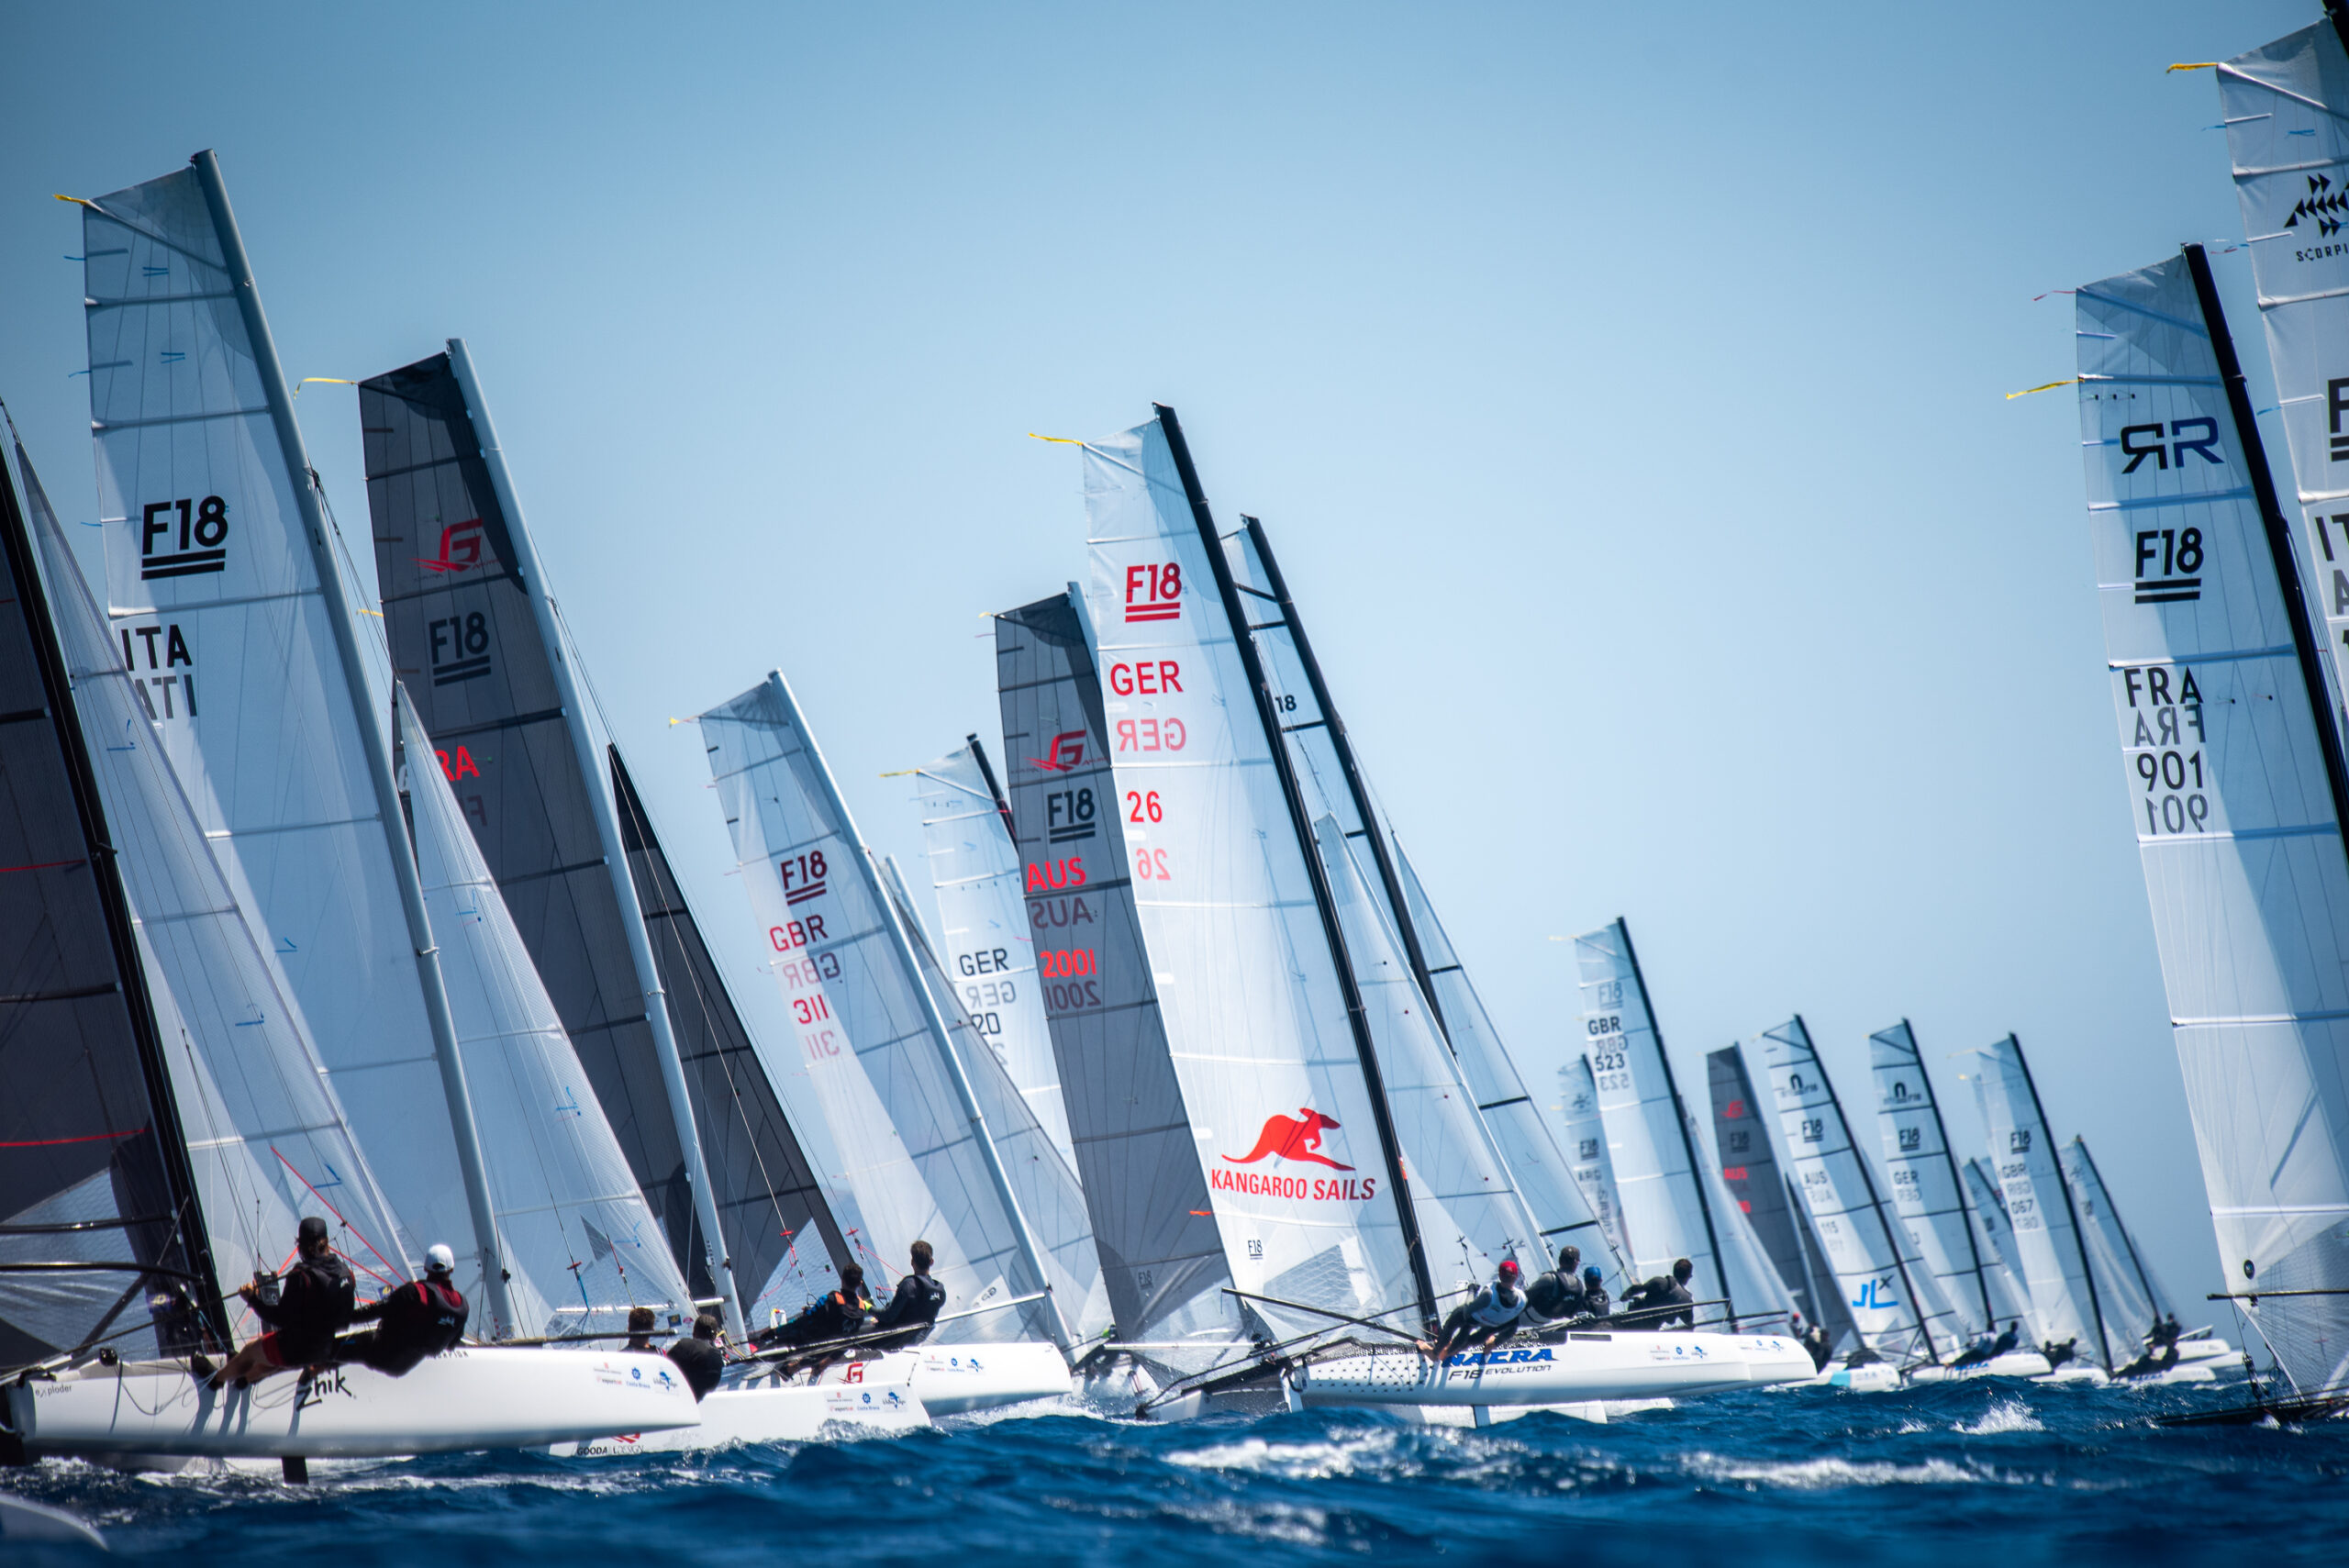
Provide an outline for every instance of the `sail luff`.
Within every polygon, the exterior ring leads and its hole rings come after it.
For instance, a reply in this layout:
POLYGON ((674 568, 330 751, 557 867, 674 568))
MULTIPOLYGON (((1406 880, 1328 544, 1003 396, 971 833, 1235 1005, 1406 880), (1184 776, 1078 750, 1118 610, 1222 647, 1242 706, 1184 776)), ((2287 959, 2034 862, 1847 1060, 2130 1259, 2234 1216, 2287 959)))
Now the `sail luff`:
POLYGON ((407 844, 387 736, 377 716, 353 622, 354 617, 282 367, 214 153, 208 149, 192 160, 222 251, 306 537, 351 702, 411 944, 447 1107, 493 1321, 501 1327, 515 1322, 481 1145, 440 964, 411 847, 407 844))
MULTIPOLYGON (((1688 1115, 1673 1071, 1634 946, 1629 935, 1627 921, 1619 916, 1616 925, 1623 941, 1624 954, 1648 1014, 1656 1049, 1692 1177, 1699 1171, 1698 1155, 1689 1131, 1688 1115)), ((1730 1288, 1711 1207, 1700 1176, 1695 1182, 1698 1207, 1703 1221, 1708 1247, 1720 1278, 1720 1288, 1733 1321, 1737 1311, 1730 1288)))
MULTIPOLYGON (((117 854, 73 696, 72 676, 60 641, 27 517, 9 475, 0 466, 0 535, 44 700, 47 717, 72 799, 75 819, 106 931, 116 979, 140 1069, 172 1206, 172 1229, 159 1256, 169 1257, 175 1243, 199 1286, 195 1307, 221 1345, 232 1342, 217 1265, 155 1013, 117 854)), ((39 484, 12 421, 0 407, 28 493, 39 484)))
POLYGON ((1431 1324, 1440 1319, 1435 1290, 1365 1006, 1344 942, 1327 871, 1314 847, 1312 827, 1271 699, 1271 692, 1230 566, 1174 410, 1153 404, 1201 539, 1247 680, 1318 911, 1364 1077, 1422 1317, 1431 1324))
POLYGON ((1051 1289, 1052 1273, 1044 1264, 1041 1250, 1014 1191, 963 1065, 952 1047, 949 1028, 927 983, 896 906, 882 881, 877 865, 840 793, 836 779, 780 670, 771 672, 766 684, 807 754, 827 806, 849 840, 862 851, 854 857, 896 957, 908 977, 943 1073, 974 1138, 983 1165, 1010 1226, 1016 1246, 1031 1276, 1045 1289, 1046 1317, 1054 1342, 1065 1352, 1075 1343, 1061 1305, 1051 1289))
POLYGON ((737 1284, 734 1278, 662 980, 654 959, 635 881, 575 679, 554 617, 548 583, 509 473, 500 441, 463 339, 450 339, 447 344, 451 373, 462 391, 486 471, 517 557, 515 565, 543 644, 581 777, 585 781, 592 813, 655 1048, 655 1055, 685 1165, 694 1209, 703 1233, 707 1266, 720 1296, 729 1331, 740 1341, 749 1332, 737 1284))
MULTIPOLYGON (((1932 1092, 1920 1051, 1918 1062, 1920 1075, 1928 1080, 1928 1098, 1945 1161, 1963 1211, 1967 1202, 1965 1185, 1958 1167, 1937 1095, 1932 1092)), ((1986 1324, 1995 1328, 1996 1312, 1991 1300, 1988 1279, 1974 1225, 1969 1215, 1965 1228, 1969 1254, 1984 1309, 1986 1324)), ((1901 1029, 1913 1045, 1913 1029, 1908 1018, 1901 1019, 1901 1029)))
MULTIPOLYGON (((1867 1200, 1890 1249, 1905 1291, 1915 1307, 1915 1316, 1930 1362, 1938 1364, 1941 1358, 1930 1328, 1931 1314, 1926 1310, 1926 1297, 1918 1289, 1909 1266, 1907 1250, 1900 1246, 1890 1212, 1875 1182, 1870 1162, 1853 1140, 1852 1150, 1867 1200)), ((1831 1102, 1849 1127, 1824 1062, 1814 1051, 1813 1060, 1831 1102)), ((1810 1037, 1800 1014, 1797 1012, 1792 1022, 1807 1040, 1810 1037)))

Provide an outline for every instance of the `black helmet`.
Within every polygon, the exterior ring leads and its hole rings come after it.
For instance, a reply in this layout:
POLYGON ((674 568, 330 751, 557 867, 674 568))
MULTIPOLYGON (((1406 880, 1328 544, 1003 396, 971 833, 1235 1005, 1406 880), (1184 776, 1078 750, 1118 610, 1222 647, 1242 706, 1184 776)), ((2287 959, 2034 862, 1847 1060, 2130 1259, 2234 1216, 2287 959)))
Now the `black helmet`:
POLYGON ((304 1245, 326 1242, 330 1235, 325 1219, 316 1216, 306 1216, 301 1219, 297 1228, 297 1242, 304 1245))

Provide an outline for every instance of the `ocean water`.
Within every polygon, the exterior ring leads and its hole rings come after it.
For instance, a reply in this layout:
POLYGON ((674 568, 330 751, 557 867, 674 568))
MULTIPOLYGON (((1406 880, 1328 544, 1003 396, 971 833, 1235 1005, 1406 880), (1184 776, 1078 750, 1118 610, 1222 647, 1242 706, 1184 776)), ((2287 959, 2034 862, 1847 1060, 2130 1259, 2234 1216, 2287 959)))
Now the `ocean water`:
MULTIPOLYGON (((72 1463, 0 1473, 0 1491, 72 1510, 101 1529, 114 1555, 304 1568, 458 1564, 920 1564, 1454 1562, 1571 1564, 1944 1562, 1994 1568, 2044 1562, 2340 1559, 2349 1549, 2349 1423, 2172 1430, 2152 1425, 2154 1414, 2243 1403, 2237 1382, 2150 1391, 1979 1383, 1870 1396, 1812 1388, 1718 1396, 1598 1425, 1542 1414, 1483 1430, 1419 1428, 1364 1411, 1326 1411, 1150 1426, 1065 1406, 1041 1415, 957 1418, 906 1437, 626 1461, 554 1461, 513 1452, 315 1467, 306 1489, 259 1475, 128 1476, 72 1463)), ((9 1566, 107 1561, 94 1548, 0 1543, 9 1566)))

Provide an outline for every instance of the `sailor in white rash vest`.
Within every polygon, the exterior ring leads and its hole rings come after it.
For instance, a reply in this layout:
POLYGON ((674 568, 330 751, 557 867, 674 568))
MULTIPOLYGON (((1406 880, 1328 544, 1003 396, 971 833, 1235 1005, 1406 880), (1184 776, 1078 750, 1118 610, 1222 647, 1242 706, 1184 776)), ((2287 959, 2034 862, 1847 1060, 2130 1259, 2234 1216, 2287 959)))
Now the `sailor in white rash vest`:
POLYGON ((1521 1270, 1514 1259, 1505 1259, 1499 1263, 1494 1284, 1483 1288, 1447 1318, 1436 1343, 1419 1342, 1422 1353, 1439 1362, 1457 1351, 1468 1348, 1488 1348, 1511 1335, 1526 1309, 1526 1297, 1520 1286, 1521 1270))

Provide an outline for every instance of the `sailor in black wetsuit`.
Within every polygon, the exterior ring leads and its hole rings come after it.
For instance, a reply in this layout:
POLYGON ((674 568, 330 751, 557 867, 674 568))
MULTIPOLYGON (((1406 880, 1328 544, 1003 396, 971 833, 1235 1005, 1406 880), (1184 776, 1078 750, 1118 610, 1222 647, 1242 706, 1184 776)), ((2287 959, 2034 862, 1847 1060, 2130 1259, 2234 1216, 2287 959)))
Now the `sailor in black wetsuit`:
POLYGON ((892 1297, 873 1324, 873 1332, 905 1330, 879 1344, 893 1349, 918 1343, 926 1338, 946 1301, 946 1288, 930 1276, 935 1252, 929 1242, 918 1239, 909 1249, 912 1273, 900 1278, 892 1297))
POLYGON ((753 1342, 761 1347, 807 1345, 863 1333, 874 1307, 863 1287, 864 1275, 861 1265, 850 1264, 841 1270, 840 1288, 820 1299, 795 1318, 754 1336, 753 1342))
POLYGON ((651 1344, 651 1336, 656 1325, 656 1314, 650 1306, 639 1306, 631 1308, 628 1321, 629 1336, 622 1349, 624 1352, 660 1354, 651 1344))
POLYGON ((1630 1327, 1659 1330, 1668 1329, 1677 1323, 1694 1329, 1693 1296, 1687 1287, 1694 1271, 1690 1259, 1676 1259, 1670 1276, 1656 1276, 1626 1296, 1619 1318, 1631 1317, 1630 1327))
POLYGON ((1515 1259, 1504 1258, 1498 1265, 1494 1284, 1479 1290, 1447 1318, 1435 1343, 1419 1342, 1422 1353, 1440 1362, 1454 1351, 1473 1346, 1485 1349, 1510 1336, 1525 1310, 1526 1297, 1520 1286, 1521 1271, 1515 1259))
POLYGON ((1555 1327, 1582 1315, 1586 1309, 1579 1271, 1579 1249, 1570 1244, 1561 1248, 1555 1270, 1544 1272, 1527 1285, 1524 1326, 1536 1330, 1555 1327))
POLYGON ((666 1352, 669 1359, 677 1366, 698 1403, 718 1385, 727 1360, 717 1340, 720 1322, 713 1314, 702 1313, 696 1318, 692 1337, 674 1341, 666 1352))
POLYGON ((2042 1345, 2042 1352, 2052 1368, 2074 1359, 2076 1348, 2076 1337, 2058 1344, 2051 1340, 2042 1345))
POLYGON ((351 1318, 355 1301, 355 1282, 348 1266, 333 1251, 326 1221, 311 1215, 299 1221, 295 1262, 283 1278, 274 1302, 262 1296, 260 1281, 239 1287, 238 1293, 272 1330, 249 1342, 208 1383, 215 1389, 229 1384, 240 1387, 281 1370, 303 1368, 326 1362, 333 1354, 337 1332, 351 1318))
POLYGON ((351 1321, 379 1320, 380 1328, 352 1338, 340 1346, 340 1361, 356 1362, 395 1377, 411 1371, 425 1359, 451 1350, 462 1340, 470 1313, 466 1300, 453 1286, 453 1253, 444 1243, 428 1248, 425 1278, 406 1283, 376 1303, 356 1308, 351 1315, 351 1321))
POLYGON ((1611 1307, 1610 1297, 1603 1284, 1603 1276, 1599 1268, 1594 1265, 1585 1267, 1582 1273, 1584 1309, 1584 1316, 1591 1320, 1603 1321, 1609 1318, 1611 1307))

